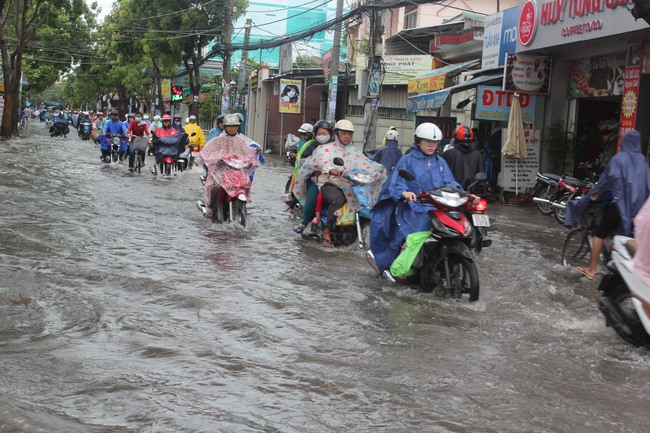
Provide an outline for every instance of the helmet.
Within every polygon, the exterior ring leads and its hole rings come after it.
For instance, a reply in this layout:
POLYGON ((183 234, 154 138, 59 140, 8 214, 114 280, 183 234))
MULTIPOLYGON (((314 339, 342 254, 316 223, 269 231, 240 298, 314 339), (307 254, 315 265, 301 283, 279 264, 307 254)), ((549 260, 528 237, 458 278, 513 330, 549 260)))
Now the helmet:
POLYGON ((115 115, 119 115, 118 111, 114 109, 110 111, 109 115, 111 116, 115 115))
POLYGON ((179 119, 178 120, 182 119, 181 115, 177 113, 173 115, 173 119, 175 120, 179 119))
POLYGON ((340 130, 352 132, 354 132, 354 126, 351 121, 350 121, 346 119, 342 119, 338 121, 337 121, 334 127, 334 131, 340 130))
POLYGON ((149 119, 149 115, 145 114, 144 113, 143 118, 144 120, 148 120, 149 119))
POLYGON ((466 126, 461 125, 456 128, 454 135, 454 139, 460 141, 473 140, 474 138, 474 134, 472 130, 466 126))
POLYGON ((101 111, 100 110, 97 114, 97 116, 102 116, 105 114, 101 111))
POLYGON ((195 115, 191 115, 190 117, 189 115, 189 120, 190 122, 194 121, 195 122, 197 121, 197 117, 195 115))
POLYGON ((432 123, 424 122, 417 127, 415 131, 415 138, 417 138, 435 141, 439 141, 443 138, 443 134, 438 126, 432 123))
POLYGON ((224 117, 224 126, 239 126, 241 123, 239 118, 240 117, 235 114, 229 114, 224 117))
POLYGON ((385 136, 387 140, 396 140, 399 138, 399 134, 396 130, 392 129, 388 131, 387 132, 385 136))
POLYGON ((305 134, 314 132, 313 131, 313 127, 311 124, 307 123, 303 123, 298 130, 298 132, 305 133, 305 134))
POLYGON ((242 123, 244 122, 244 118, 243 114, 242 114, 238 112, 234 114, 239 118, 241 124, 242 123))
POLYGON ((225 115, 221 114, 223 115, 219 115, 216 120, 217 120, 217 123, 223 123, 225 115))
POLYGON ((154 121, 158 121, 161 120, 161 116, 157 115, 156 114, 153 118, 154 121))
POLYGON ((314 135, 316 135, 319 129, 325 129, 329 132, 330 136, 330 140, 334 140, 334 131, 331 125, 328 121, 324 120, 320 120, 314 124, 313 127, 313 131, 314 135))
POLYGON ((164 121, 167 120, 171 121, 171 116, 168 114, 164 114, 166 115, 163 115, 161 119, 164 121))
POLYGON ((133 113, 129 113, 127 116, 127 118, 131 118, 131 117, 135 118, 135 114, 133 113))

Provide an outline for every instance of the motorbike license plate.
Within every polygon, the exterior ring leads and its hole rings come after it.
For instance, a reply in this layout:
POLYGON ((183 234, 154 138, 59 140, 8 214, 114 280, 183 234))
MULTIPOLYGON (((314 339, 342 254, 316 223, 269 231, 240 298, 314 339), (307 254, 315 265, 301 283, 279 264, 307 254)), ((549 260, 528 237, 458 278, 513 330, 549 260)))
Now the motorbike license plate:
POLYGON ((484 214, 472 214, 472 217, 474 226, 479 227, 490 227, 490 225, 489 216, 484 214))

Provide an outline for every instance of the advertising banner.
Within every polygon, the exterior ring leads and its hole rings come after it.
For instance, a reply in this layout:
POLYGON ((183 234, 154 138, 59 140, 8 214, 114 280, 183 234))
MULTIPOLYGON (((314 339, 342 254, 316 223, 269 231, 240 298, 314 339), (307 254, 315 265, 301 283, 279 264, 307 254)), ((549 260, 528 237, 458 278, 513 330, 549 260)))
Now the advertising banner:
MULTIPOLYGON (((514 158, 502 157, 501 180, 501 186, 507 191, 514 191, 517 186, 520 190, 523 188, 534 188, 536 183, 536 175, 539 171, 540 153, 540 130, 536 129, 524 130, 524 135, 527 151, 527 158, 516 160, 514 158)), ((504 128, 502 135, 504 142, 507 136, 507 130, 504 128)))
POLYGON ((330 73, 332 61, 332 48, 331 48, 323 54, 322 59, 322 65, 324 76, 324 82, 329 84, 330 80, 330 73))
MULTIPOLYGON (((499 121, 507 121, 509 118, 512 96, 514 92, 503 91, 500 87, 494 86, 478 86, 477 91, 477 97, 475 117, 477 119, 499 121)), ((522 115, 522 119, 524 123, 534 123, 535 113, 536 96, 531 94, 521 93, 520 100, 522 115)))
POLYGON ((508 53, 504 73, 504 90, 508 91, 545 94, 549 94, 552 63, 552 57, 548 56, 517 54, 512 54, 508 53))
POLYGON ((443 105, 447 99, 450 93, 450 89, 444 89, 437 92, 417 96, 409 97, 407 101, 407 111, 414 112, 437 109, 443 105))
POLYGON ((280 84, 281 92, 279 100, 280 101, 279 112, 282 113, 292 113, 297 114, 301 112, 301 102, 302 80, 281 79, 280 84))
MULTIPOLYGON (((384 71, 382 85, 403 85, 407 84, 408 80, 416 76, 424 74, 432 69, 433 58, 429 55, 396 55, 392 56, 383 56, 383 69, 384 71)), ((366 56, 357 55, 357 65, 355 79, 355 84, 359 85, 361 78, 360 76, 362 71, 367 69, 368 65, 368 60, 366 56)))
POLYGON ((515 53, 517 40, 517 27, 519 15, 519 6, 516 6, 487 17, 484 24, 484 38, 481 69, 492 69, 504 66, 507 53, 515 53))
POLYGON ((623 94, 621 109, 618 145, 617 151, 620 150, 620 144, 622 136, 627 132, 635 129, 638 100, 641 66, 642 42, 628 44, 624 77, 623 94))
POLYGON ((569 99, 575 98, 594 97, 610 96, 614 95, 618 96, 622 94, 624 81, 625 57, 622 55, 596 58, 572 62, 569 67, 569 74, 567 95, 569 99))

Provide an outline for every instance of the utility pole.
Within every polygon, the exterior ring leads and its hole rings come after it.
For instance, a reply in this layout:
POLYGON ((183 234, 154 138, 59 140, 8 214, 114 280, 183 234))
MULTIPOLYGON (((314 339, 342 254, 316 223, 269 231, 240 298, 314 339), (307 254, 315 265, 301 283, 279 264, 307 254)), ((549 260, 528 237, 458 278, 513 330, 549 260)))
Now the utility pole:
POLYGON ((222 92, 222 114, 230 111, 229 97, 230 93, 231 69, 231 60, 232 52, 231 47, 232 43, 233 11, 233 0, 226 0, 225 3, 224 19, 225 23, 223 38, 224 51, 222 69, 223 69, 222 92))
MULTIPOLYGON (((334 123, 336 114, 336 104, 338 85, 338 76, 340 52, 341 30, 342 25, 340 22, 336 24, 333 37, 332 58, 330 73, 330 84, 326 118, 330 123, 334 123)), ((337 0, 336 13, 336 19, 340 18, 342 14, 343 4, 343 0, 337 0)))
POLYGON ((247 62, 248 52, 247 47, 249 43, 252 24, 252 19, 246 19, 245 27, 245 31, 242 54, 240 65, 238 81, 237 88, 237 108, 241 108, 243 96, 243 91, 246 84, 247 68, 247 62))
POLYGON ((383 71, 381 59, 383 54, 383 47, 381 43, 381 35, 383 32, 381 26, 378 22, 378 11, 372 10, 370 17, 370 50, 368 60, 368 87, 365 100, 364 109, 364 143, 363 150, 367 149, 371 150, 376 148, 376 135, 377 113, 380 96, 383 71))

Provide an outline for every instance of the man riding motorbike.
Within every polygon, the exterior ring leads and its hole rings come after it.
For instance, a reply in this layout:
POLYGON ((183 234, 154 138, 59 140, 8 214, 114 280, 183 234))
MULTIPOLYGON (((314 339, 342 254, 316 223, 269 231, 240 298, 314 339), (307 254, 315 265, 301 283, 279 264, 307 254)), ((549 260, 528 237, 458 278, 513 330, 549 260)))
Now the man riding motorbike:
POLYGON ((172 122, 172 127, 177 130, 178 133, 184 132, 183 128, 183 124, 181 115, 177 113, 173 115, 172 122))
POLYGON ((189 122, 184 128, 185 132, 189 135, 190 144, 199 144, 199 150, 202 150, 206 142, 205 136, 203 131, 201 127, 197 123, 197 119, 195 115, 191 115, 189 118, 189 122), (193 136, 192 133, 196 133, 193 136))
POLYGON ((224 132, 224 126, 223 122, 225 115, 219 115, 216 120, 217 126, 210 130, 206 139, 206 143, 210 141, 211 139, 216 137, 220 135, 224 132))
POLYGON ((318 146, 311 157, 306 160, 299 170, 298 179, 295 184, 297 197, 307 197, 307 186, 305 180, 313 175, 317 177, 316 182, 319 187, 324 199, 328 204, 328 211, 329 215, 326 226, 323 232, 323 246, 330 248, 334 246, 331 237, 331 232, 337 219, 336 212, 348 203, 346 212, 353 213, 359 206, 358 200, 352 189, 351 183, 342 176, 343 167, 336 166, 333 161, 337 157, 344 159, 345 170, 359 169, 366 172, 375 180, 368 186, 369 200, 373 204, 379 195, 381 187, 386 178, 384 167, 380 164, 372 162, 362 152, 352 145, 352 141, 354 129, 352 122, 346 119, 341 119, 334 125, 335 142, 318 146))
MULTIPOLYGON (((112 110, 109 115, 110 118, 104 123, 103 131, 101 135, 100 140, 110 140, 109 135, 116 135, 123 136, 126 134, 127 128, 123 122, 119 120, 119 114, 117 110, 112 110)), ((101 158, 103 161, 106 157, 110 158, 110 146, 107 151, 103 148, 101 158)), ((122 146, 120 146, 119 153, 119 160, 123 161, 126 149, 122 149, 122 146)))

